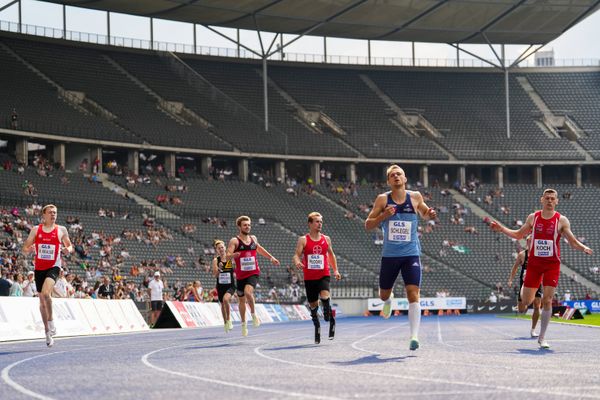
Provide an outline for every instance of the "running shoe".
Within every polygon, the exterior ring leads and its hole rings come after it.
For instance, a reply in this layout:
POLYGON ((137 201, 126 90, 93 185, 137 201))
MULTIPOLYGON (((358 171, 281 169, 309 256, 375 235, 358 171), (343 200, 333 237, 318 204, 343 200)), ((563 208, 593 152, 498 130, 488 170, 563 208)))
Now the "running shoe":
POLYGON ((229 327, 227 322, 224 322, 224 330, 227 334, 229 331, 229 327))
POLYGON ((539 337, 539 333, 535 332, 535 330, 531 330, 530 335, 531 333, 531 338, 535 338, 539 337))
POLYGON ((48 328, 49 328, 48 332, 49 332, 51 336, 55 336, 57 332, 53 321, 48 321, 48 328))
POLYGON ((391 293, 389 298, 388 300, 384 302, 383 309, 383 318, 388 319, 390 318, 392 311, 392 301, 394 297, 393 293, 391 293))
POLYGON ((244 336, 244 337, 248 335, 248 331, 247 324, 246 322, 242 322, 241 327, 242 336, 244 336))
POLYGON ((409 348, 412 351, 414 351, 418 349, 420 345, 419 346, 419 341, 416 337, 412 337, 410 341, 409 348))
POLYGON ((256 315, 257 314, 252 314, 252 319, 253 327, 259 327, 261 325, 261 321, 260 320, 256 315))
POLYGON ((52 336, 50 331, 47 331, 46 334, 46 343, 48 347, 52 347, 54 344, 54 340, 52 336))
POLYGON ((547 350, 545 349, 550 349, 550 345, 549 344, 546 340, 542 339, 539 339, 538 341, 540 349, 547 350))
POLYGON ((227 321, 227 324, 228 330, 233 330, 233 323, 231 319, 227 321))

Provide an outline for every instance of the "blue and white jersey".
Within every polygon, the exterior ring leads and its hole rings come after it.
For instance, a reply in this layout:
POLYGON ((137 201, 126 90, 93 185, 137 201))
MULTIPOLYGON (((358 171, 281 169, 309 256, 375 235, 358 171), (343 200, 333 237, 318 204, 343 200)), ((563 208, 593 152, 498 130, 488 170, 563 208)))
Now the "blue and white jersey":
POLYGON ((418 225, 418 217, 415 209, 412 204, 409 192, 407 190, 405 201, 401 204, 395 203, 391 195, 391 191, 387 193, 387 200, 386 207, 392 205, 396 206, 396 213, 391 217, 381 223, 384 238, 383 243, 383 250, 382 257, 395 257, 420 256, 421 252, 421 248, 417 233, 418 225))

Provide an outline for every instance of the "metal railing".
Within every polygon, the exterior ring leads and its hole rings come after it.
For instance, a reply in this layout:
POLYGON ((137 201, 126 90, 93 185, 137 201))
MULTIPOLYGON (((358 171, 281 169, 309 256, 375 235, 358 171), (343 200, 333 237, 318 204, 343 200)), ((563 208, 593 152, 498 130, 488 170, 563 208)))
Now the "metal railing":
MULTIPOLYGON (((189 44, 148 40, 81 32, 27 24, 21 24, 10 21, 0 21, 0 31, 26 34, 30 35, 88 43, 139 49, 165 51, 181 53, 223 57, 255 59, 261 59, 257 55, 242 48, 228 48, 209 46, 196 46, 189 44)), ((293 62, 362 65, 385 66, 423 67, 456 68, 493 68, 493 66, 481 60, 476 59, 434 58, 386 57, 370 57, 355 55, 330 55, 303 53, 289 53, 284 51, 283 57, 280 53, 270 59, 293 62)), ((569 59, 555 59, 553 67, 543 66, 545 68, 577 67, 600 67, 600 58, 571 58, 569 59)), ((527 59, 518 64, 518 68, 528 68, 537 67, 535 61, 527 59)), ((497 59, 489 59, 490 62, 496 63, 497 59)), ((515 60, 506 60, 510 64, 515 60)))

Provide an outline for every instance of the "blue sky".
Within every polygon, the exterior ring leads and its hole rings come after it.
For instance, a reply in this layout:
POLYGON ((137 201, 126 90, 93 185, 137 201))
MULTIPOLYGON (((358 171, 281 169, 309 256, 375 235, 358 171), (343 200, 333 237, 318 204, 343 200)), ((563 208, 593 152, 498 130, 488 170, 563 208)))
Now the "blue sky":
MULTIPOLYGON (((596 43, 600 35, 600 12, 597 12, 548 45, 544 49, 554 49, 555 59, 600 59, 600 46, 596 43)), ((22 13, 23 23, 28 24, 62 29, 62 6, 33 0, 22 0, 22 13)), ((67 6, 67 30, 106 35, 106 13, 67 6)), ((111 16, 111 35, 116 36, 148 40, 150 36, 149 31, 149 19, 114 13, 111 16)), ((156 41, 192 44, 193 25, 162 20, 155 20, 154 33, 156 41)), ((367 56, 367 41, 337 39, 329 38, 327 42, 328 55, 350 55, 367 56)), ((399 42, 372 42, 372 57, 388 57, 411 58, 411 44, 399 42)), ((416 58, 451 59, 456 58, 456 50, 445 44, 435 44, 417 43, 416 50, 416 58)), ((319 37, 307 37, 299 40, 288 48, 287 53, 323 54, 323 39, 319 37)), ((199 26, 197 32, 197 45, 217 47, 234 48, 234 44, 199 26)), ((259 41, 255 32, 241 31, 242 42, 251 48, 260 49, 259 41)), ((0 12, 0 20, 17 22, 18 17, 16 5, 0 12)), ((487 46, 465 46, 469 50, 493 59, 493 57, 487 46)), ((508 58, 515 58, 526 46, 509 46, 507 50, 508 58)), ((235 37, 235 30, 219 28, 220 31, 235 37)), ((8 4, 11 0, 0 0, 0 6, 8 4)), ((269 41, 272 35, 267 33, 263 36, 269 41)), ((294 36, 286 35, 284 39, 289 40, 294 36)), ((461 58, 472 58, 464 53, 461 58)))

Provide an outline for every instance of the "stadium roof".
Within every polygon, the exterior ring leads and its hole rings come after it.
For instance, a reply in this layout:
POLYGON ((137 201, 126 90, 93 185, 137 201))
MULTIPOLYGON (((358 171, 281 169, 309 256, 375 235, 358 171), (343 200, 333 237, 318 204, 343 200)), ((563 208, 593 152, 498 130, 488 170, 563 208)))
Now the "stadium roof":
POLYGON ((106 11, 206 25, 291 34, 309 34, 319 36, 359 39, 447 43, 514 44, 546 44, 600 8, 600 0, 133 0, 45 0, 49 2, 106 11))

